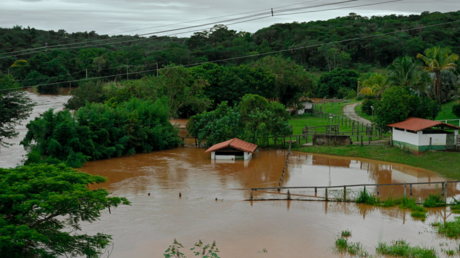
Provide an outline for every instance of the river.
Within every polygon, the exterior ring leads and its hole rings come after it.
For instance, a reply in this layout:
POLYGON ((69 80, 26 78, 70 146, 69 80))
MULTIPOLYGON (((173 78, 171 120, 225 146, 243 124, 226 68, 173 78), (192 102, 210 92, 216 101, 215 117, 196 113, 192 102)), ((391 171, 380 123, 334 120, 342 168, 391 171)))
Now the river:
MULTIPOLYGON (((287 151, 258 149, 251 161, 212 161, 209 154, 204 153, 205 149, 193 147, 194 140, 188 139, 186 146, 164 151, 85 163, 80 171, 107 177, 109 181, 91 188, 107 188, 113 196, 125 196, 132 202, 132 206, 122 206, 112 210, 112 215, 104 210, 99 222, 82 224, 83 231, 92 234, 101 232, 113 235, 114 248, 110 258, 134 258, 160 257, 175 238, 188 249, 201 238, 206 244, 216 240, 222 257, 338 257, 333 248, 337 235, 343 230, 349 230, 353 233, 349 241, 360 242, 369 253, 374 254, 378 242, 404 239, 414 245, 434 247, 439 251, 443 248, 455 249, 459 246, 455 241, 437 236, 429 224, 435 221, 452 220, 449 208, 431 209, 425 222, 410 217, 410 211, 397 208, 379 208, 351 203, 304 201, 316 198, 313 190, 291 190, 292 198, 304 200, 244 201, 250 197, 250 187, 277 187, 285 162, 287 151)), ((281 186, 314 186, 373 183, 431 182, 446 180, 435 173, 413 167, 370 160, 294 152, 290 157, 286 174, 281 186)), ((68 96, 32 96, 39 105, 33 112, 33 117, 51 107, 60 109, 68 96)), ((2 167, 14 166, 25 152, 16 145, 0 154, 2 167)), ((279 193, 275 191, 256 191, 253 198, 285 199, 287 194, 284 190, 279 193)), ((397 197, 403 194, 402 187, 381 187, 379 196, 384 200, 389 196, 397 197)), ((436 191, 436 184, 413 187, 414 196, 423 197, 436 191)), ((448 191, 458 196, 460 187, 451 184, 448 191)), ((24 136, 25 126, 17 128, 24 136)), ((324 191, 319 190, 316 196, 324 196, 324 191)), ((193 256, 191 252, 186 250, 187 257, 193 256)), ((172 121, 180 125, 184 121, 172 121)), ((372 192, 376 193, 376 189, 368 188, 372 192)), ((180 136, 186 136, 183 129, 180 136)))

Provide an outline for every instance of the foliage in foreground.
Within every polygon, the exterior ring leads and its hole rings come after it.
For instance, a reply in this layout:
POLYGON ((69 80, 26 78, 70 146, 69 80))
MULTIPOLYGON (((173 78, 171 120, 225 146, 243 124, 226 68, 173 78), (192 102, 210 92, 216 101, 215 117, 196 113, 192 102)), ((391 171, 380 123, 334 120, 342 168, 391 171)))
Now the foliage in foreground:
POLYGON ((392 241, 391 244, 384 243, 380 243, 376 249, 378 254, 395 256, 400 257, 405 257, 412 258, 410 257, 431 258, 436 258, 436 252, 434 248, 423 248, 418 246, 412 247, 404 240, 399 240, 395 241, 392 241))
POLYGON ((100 233, 94 235, 80 234, 81 229, 80 222, 93 222, 99 219, 101 211, 107 208, 116 207, 121 204, 130 204, 126 198, 114 197, 108 197, 109 193, 106 189, 89 190, 86 185, 106 182, 106 178, 81 173, 62 164, 57 165, 37 164, 33 165, 7 169, 0 168, 0 218, 0 253, 2 257, 17 258, 44 258, 84 256, 93 258, 98 257, 102 250, 110 244, 111 236, 100 233))
POLYGON ((362 244, 358 242, 357 243, 349 242, 343 235, 344 231, 342 231, 342 237, 336 239, 335 244, 335 251, 339 253, 347 253, 351 256, 362 257, 369 257, 369 255, 362 246, 362 244))
POLYGON ((89 104, 72 114, 67 110, 55 112, 51 109, 47 111, 27 125, 28 132, 21 144, 31 150, 25 164, 45 162, 50 163, 58 163, 63 162, 72 167, 81 167, 87 160, 96 160, 132 154, 172 148, 180 142, 177 131, 171 124, 168 119, 169 110, 162 101, 142 101, 138 99, 131 100, 112 107, 110 103, 104 104, 97 103, 89 104))
MULTIPOLYGON (((202 241, 200 240, 196 243, 195 243, 194 247, 190 249, 194 254, 195 256, 199 256, 202 258, 220 258, 217 254, 219 251, 216 245, 215 241, 211 244, 204 245, 202 241)), ((184 258, 186 257, 183 252, 182 254, 181 248, 184 248, 182 244, 180 243, 175 239, 174 238, 173 244, 169 246, 167 250, 165 251, 164 256, 166 258, 184 258)))
POLYGON ((20 132, 16 132, 15 127, 17 125, 23 120, 27 118, 30 114, 32 110, 35 105, 28 96, 27 96, 25 92, 11 89, 19 87, 19 86, 12 78, 12 76, 7 75, 3 75, 2 76, 0 72, 0 147, 7 147, 11 145, 3 140, 6 139, 10 139, 17 136, 20 132))

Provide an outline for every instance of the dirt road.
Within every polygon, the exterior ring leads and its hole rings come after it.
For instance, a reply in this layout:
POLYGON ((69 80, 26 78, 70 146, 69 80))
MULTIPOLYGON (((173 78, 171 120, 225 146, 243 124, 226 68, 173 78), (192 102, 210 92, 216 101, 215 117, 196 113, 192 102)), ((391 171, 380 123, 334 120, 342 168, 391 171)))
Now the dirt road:
POLYGON ((355 108, 359 103, 355 103, 353 104, 352 104, 344 106, 343 111, 344 114, 351 119, 362 123, 369 124, 370 126, 371 122, 371 121, 368 120, 363 118, 360 116, 355 112, 355 108))

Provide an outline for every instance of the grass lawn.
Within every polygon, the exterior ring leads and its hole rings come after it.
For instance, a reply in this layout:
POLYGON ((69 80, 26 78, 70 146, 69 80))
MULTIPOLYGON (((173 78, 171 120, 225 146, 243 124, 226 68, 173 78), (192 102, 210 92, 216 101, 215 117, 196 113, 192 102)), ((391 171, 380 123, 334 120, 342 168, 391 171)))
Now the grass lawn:
MULTIPOLYGON (((436 118, 436 120, 453 119, 460 119, 460 118, 455 116, 452 112, 452 107, 457 104, 458 104, 458 100, 454 100, 452 101, 442 105, 442 109, 441 110, 436 118)), ((457 126, 459 125, 457 121, 453 121, 449 122, 448 120, 448 123, 452 123, 452 124, 457 126)))
POLYGON ((317 108, 320 108, 321 107, 323 112, 326 113, 331 113, 337 115, 344 115, 343 112, 343 107, 347 105, 360 102, 361 101, 350 100, 339 103, 331 103, 319 104, 318 103, 317 108))
POLYGON ((405 164, 426 169, 440 174, 447 178, 454 180, 460 180, 460 153, 454 152, 430 152, 420 155, 415 155, 409 152, 401 150, 397 148, 388 146, 341 146, 337 147, 329 146, 313 146, 309 147, 302 147, 293 149, 293 150, 302 152, 326 154, 332 155, 343 156, 358 157, 384 161, 405 164))

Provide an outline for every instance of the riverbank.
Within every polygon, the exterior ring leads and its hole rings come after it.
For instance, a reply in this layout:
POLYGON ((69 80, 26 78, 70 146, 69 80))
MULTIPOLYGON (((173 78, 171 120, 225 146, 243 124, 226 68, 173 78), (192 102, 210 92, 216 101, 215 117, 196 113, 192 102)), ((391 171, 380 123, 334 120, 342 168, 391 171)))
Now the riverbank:
POLYGON ((292 150, 303 152, 334 155, 339 156, 358 157, 403 164, 423 168, 440 174, 447 178, 455 180, 460 180, 460 153, 456 152, 442 152, 434 151, 425 153, 420 155, 416 155, 390 146, 346 146, 340 147, 318 146, 312 146, 310 147, 306 147, 296 148, 292 150))

